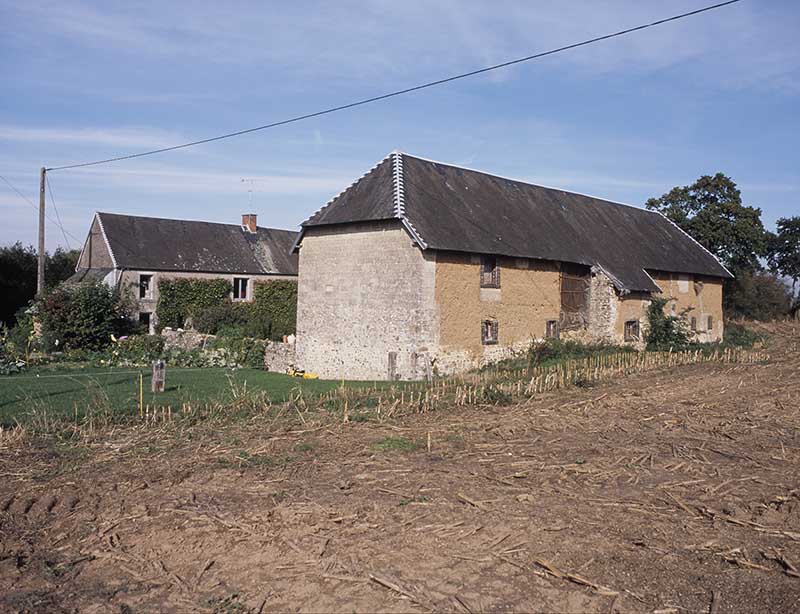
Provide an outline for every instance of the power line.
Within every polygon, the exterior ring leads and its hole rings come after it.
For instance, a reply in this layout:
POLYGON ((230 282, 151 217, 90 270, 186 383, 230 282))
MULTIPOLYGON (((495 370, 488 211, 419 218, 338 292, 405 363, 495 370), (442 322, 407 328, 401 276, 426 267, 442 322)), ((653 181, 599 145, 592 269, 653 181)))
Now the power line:
POLYGON ((45 179, 47 190, 49 194, 52 206, 53 206, 59 226, 68 249, 71 251, 71 247, 67 238, 67 235, 61 220, 60 216, 54 197, 51 185, 49 178, 45 174, 45 179))
MULTIPOLYGON (((15 192, 29 204, 33 207, 38 210, 38 206, 13 185, 7 178, 0 174, 0 178, 15 192)), ((60 222, 55 220, 45 213, 47 219, 52 223, 59 227, 63 233, 70 236, 80 244, 80 240, 64 229, 60 222)), ((51 197, 52 199, 52 192, 51 197)))
POLYGON ((720 3, 634 27, 542 52, 511 60, 490 66, 455 75, 407 88, 310 113, 301 115, 251 128, 177 145, 133 154, 125 155, 89 162, 71 164, 46 169, 50 172, 104 164, 178 150, 281 126, 345 110, 421 90, 518 64, 639 31, 727 6, 738 2, 741 0, 729 0, 720 3))

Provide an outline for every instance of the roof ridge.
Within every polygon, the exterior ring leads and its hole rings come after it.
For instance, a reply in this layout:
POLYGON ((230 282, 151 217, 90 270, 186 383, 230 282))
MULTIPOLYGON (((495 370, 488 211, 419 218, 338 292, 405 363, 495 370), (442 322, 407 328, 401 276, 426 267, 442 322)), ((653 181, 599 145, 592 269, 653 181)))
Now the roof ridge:
POLYGON ((394 159, 393 180, 394 186, 394 206, 395 216, 401 220, 405 215, 404 177, 403 170, 402 155, 398 150, 390 154, 394 159))
POLYGON ((477 173, 504 180, 511 181, 541 188, 558 191, 602 201, 612 204, 628 207, 648 213, 657 213, 651 210, 628 203, 613 200, 603 197, 539 183, 535 183, 530 181, 498 174, 474 168, 419 156, 405 152, 397 152, 403 155, 408 156, 422 161, 441 165, 477 173))
MULTIPOLYGON (((206 224, 241 228, 241 224, 201 220, 160 217, 153 216, 128 214, 124 213, 106 212, 99 211, 95 213, 109 216, 128 217, 132 218, 187 223, 206 224)), ((286 232, 297 233, 297 230, 267 226, 256 226, 260 230, 266 230, 286 232)))
POLYGON ((408 232, 421 249, 427 249, 427 244, 421 236, 419 232, 406 215, 405 204, 405 178, 402 158, 404 154, 400 150, 395 150, 390 155, 394 157, 394 167, 393 172, 395 216, 400 220, 408 232))

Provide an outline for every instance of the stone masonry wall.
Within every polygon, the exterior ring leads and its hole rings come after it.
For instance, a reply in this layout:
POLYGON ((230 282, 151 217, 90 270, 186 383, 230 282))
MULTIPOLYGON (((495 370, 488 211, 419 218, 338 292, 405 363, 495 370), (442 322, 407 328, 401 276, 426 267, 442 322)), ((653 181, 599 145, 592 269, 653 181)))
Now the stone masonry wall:
POLYGON ((401 379, 420 379, 426 376, 437 336, 437 322, 434 298, 435 256, 420 251, 398 221, 388 221, 338 227, 308 228, 300 248, 297 329, 297 366, 325 378, 370 380, 401 379))

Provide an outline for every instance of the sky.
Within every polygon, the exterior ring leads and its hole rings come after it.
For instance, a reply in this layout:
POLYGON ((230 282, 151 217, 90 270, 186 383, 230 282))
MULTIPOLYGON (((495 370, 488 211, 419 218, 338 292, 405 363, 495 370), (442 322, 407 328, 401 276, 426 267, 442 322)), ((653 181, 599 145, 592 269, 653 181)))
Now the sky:
MULTIPOLYGON (((760 207, 768 229, 781 217, 800 214, 800 3, 792 0, 743 0, 737 4, 658 27, 402 97, 208 145, 112 164, 49 173, 48 213, 55 222, 47 221, 47 247, 81 247, 94 211, 239 223, 241 212, 256 211, 261 226, 294 228, 393 150, 636 205, 705 174, 724 172, 740 186, 745 204, 760 207)), ((298 2, 97 2, 0 0, 0 173, 24 194, 23 199, 0 180, 0 244, 36 243, 39 168, 94 160, 177 144, 268 123, 591 38, 711 4, 713 0, 509 1, 441 0, 298 2)))

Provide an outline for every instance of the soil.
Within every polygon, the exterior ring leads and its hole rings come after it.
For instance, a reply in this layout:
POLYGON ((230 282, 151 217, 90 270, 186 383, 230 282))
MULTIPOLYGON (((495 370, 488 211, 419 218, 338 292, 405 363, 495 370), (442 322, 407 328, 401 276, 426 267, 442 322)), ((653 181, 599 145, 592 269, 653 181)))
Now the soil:
POLYGON ((179 429, 128 427, 97 434, 80 445, 9 441, 0 448, 0 610, 30 612, 140 612, 163 611, 253 612, 297 611, 612 612, 797 612, 800 602, 800 327, 772 326, 769 364, 688 366, 545 395, 515 405, 449 409, 383 422, 343 422, 298 413, 294 420, 270 414, 228 424, 199 424, 179 429))

